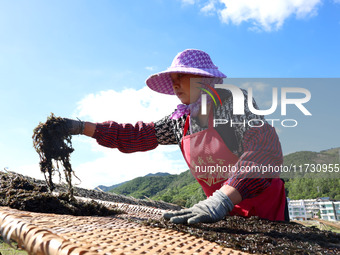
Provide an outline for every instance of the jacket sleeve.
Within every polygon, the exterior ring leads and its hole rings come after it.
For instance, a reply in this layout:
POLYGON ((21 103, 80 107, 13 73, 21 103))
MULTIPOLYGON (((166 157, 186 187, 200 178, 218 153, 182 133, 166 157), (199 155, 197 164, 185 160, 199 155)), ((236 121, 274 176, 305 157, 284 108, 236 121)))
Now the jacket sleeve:
POLYGON ((130 153, 140 151, 146 151, 154 149, 158 146, 157 138, 156 137, 153 123, 144 123, 140 121, 134 125, 130 124, 119 124, 113 121, 109 121, 101 123, 97 123, 93 138, 96 139, 97 143, 103 146, 111 148, 116 148, 120 151, 126 153, 130 153))
POLYGON ((261 127, 248 129, 244 135, 244 139, 243 146, 244 150, 238 161, 235 165, 235 170, 230 177, 225 183, 235 188, 240 192, 242 199, 251 198, 257 196, 265 189, 270 186, 272 178, 279 178, 279 172, 277 171, 282 164, 283 160, 281 146, 278 137, 274 128, 267 123, 261 127))
MULTIPOLYGON (((279 172, 270 170, 276 170, 283 164, 283 159, 281 145, 277 134, 274 128, 266 122, 263 116, 256 115, 251 112, 248 107, 248 97, 247 92, 243 89, 244 97, 244 103, 245 115, 232 115, 233 109, 232 98, 229 98, 225 104, 224 113, 222 112, 228 119, 232 119, 233 123, 237 123, 234 129, 236 139, 236 143, 232 151, 238 154, 239 158, 230 177, 225 183, 237 189, 241 194, 243 199, 254 197, 258 195, 271 184, 271 179, 279 177, 279 172), (249 125, 250 122, 252 126, 249 125)), ((253 99, 253 104, 256 109, 259 109, 256 103, 253 99)))
MULTIPOLYGON (((137 122, 135 125, 129 124, 119 124, 113 121, 109 121, 101 123, 97 123, 93 138, 96 139, 97 143, 103 146, 111 148, 116 148, 122 152, 129 153, 140 151, 146 151, 154 149, 160 144, 163 145, 178 144, 178 137, 176 136, 176 132, 179 121, 170 119, 171 114, 158 121, 149 123, 145 123, 141 121, 137 122)), ((180 124, 184 125, 182 119, 180 124)))

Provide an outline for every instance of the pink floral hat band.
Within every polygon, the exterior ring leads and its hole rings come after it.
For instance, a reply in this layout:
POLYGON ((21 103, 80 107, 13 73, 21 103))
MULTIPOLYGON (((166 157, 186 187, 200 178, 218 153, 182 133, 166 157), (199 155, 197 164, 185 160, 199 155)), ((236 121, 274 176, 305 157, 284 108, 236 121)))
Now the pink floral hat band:
POLYGON ((186 73, 190 74, 206 76, 207 77, 226 78, 227 76, 218 70, 218 67, 214 65, 209 55, 203 51, 199 50, 192 49, 188 49, 184 51, 177 54, 173 61, 171 65, 167 70, 150 76, 146 81, 146 83, 150 89, 160 93, 174 95, 172 81, 169 73, 186 73))

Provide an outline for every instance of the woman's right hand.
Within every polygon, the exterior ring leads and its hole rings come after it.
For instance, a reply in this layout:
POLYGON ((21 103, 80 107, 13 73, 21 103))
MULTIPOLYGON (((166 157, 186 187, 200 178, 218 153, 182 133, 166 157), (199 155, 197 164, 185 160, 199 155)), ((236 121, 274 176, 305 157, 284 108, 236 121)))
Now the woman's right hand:
POLYGON ((62 119, 66 122, 64 122, 64 126, 68 133, 72 135, 76 135, 83 134, 84 132, 85 126, 85 122, 78 120, 76 120, 65 118, 62 119))
POLYGON ((92 137, 94 133, 96 128, 96 124, 91 122, 85 122, 80 120, 76 120, 65 118, 62 119, 65 121, 64 126, 68 133, 72 135, 78 135, 82 134, 87 136, 92 137))

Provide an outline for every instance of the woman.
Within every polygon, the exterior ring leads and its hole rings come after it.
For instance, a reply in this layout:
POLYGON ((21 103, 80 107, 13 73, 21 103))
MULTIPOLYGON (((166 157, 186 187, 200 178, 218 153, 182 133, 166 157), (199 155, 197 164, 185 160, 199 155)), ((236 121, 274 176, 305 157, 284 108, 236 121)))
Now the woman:
MULTIPOLYGON (((201 185, 208 198, 190 208, 179 211, 165 213, 164 217, 174 223, 184 223, 215 222, 223 219, 226 215, 257 216, 265 219, 285 221, 285 212, 286 200, 283 181, 277 175, 261 176, 257 173, 243 169, 259 169, 263 166, 280 166, 282 162, 281 146, 274 128, 269 125, 262 116, 252 114, 245 99, 245 115, 233 115, 233 99, 229 90, 218 90, 222 105, 213 105, 209 96, 206 109, 209 114, 202 113, 201 91, 211 91, 215 93, 214 84, 221 84, 226 76, 214 65, 209 55, 201 50, 188 49, 177 54, 171 65, 167 70, 151 76, 146 80, 146 84, 153 90, 160 93, 176 95, 182 103, 173 113, 159 121, 152 123, 137 122, 135 126, 128 124, 121 124, 111 121, 100 123, 95 123, 66 119, 66 124, 72 134, 83 134, 95 138, 100 145, 112 148, 116 148, 125 153, 155 149, 160 144, 178 144, 187 163, 194 176, 201 185), (214 127, 212 119, 227 119, 239 124, 233 126, 221 125, 214 127), (232 171, 200 171, 203 167, 208 168, 214 166, 218 167, 231 166, 232 171), (255 127, 256 123, 250 126, 240 124, 254 119, 260 120, 262 124, 255 127)), ((243 91, 245 98, 247 98, 246 91, 243 91)))

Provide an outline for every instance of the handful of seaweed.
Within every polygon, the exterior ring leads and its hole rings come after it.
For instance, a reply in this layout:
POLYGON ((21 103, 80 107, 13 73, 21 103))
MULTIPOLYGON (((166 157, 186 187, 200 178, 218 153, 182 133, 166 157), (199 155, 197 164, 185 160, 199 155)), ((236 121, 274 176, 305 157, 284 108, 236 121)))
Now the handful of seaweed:
POLYGON ((55 172, 59 172, 59 176, 61 179, 61 175, 59 167, 60 163, 62 165, 66 181, 68 185, 69 195, 73 198, 72 175, 74 175, 70 162, 70 155, 74 150, 72 146, 71 137, 67 130, 64 119, 59 117, 55 117, 52 112, 45 123, 41 123, 34 129, 33 140, 33 144, 35 149, 39 155, 40 159, 40 168, 44 175, 50 191, 53 191, 55 188, 52 178, 55 172))

